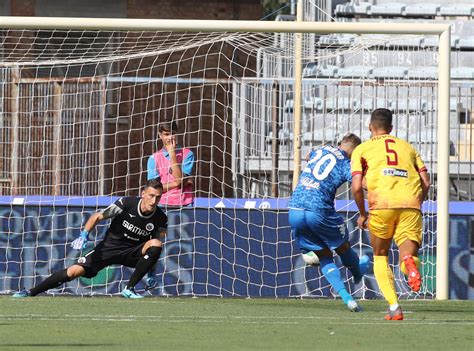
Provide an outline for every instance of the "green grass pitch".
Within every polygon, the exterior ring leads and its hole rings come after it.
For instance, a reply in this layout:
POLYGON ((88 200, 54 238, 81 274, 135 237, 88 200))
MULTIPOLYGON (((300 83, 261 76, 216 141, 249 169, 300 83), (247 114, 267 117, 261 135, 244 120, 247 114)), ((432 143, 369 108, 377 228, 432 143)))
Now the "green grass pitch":
POLYGON ((309 299, 280 299, 194 298, 147 298, 140 300, 128 300, 117 297, 93 297, 89 298, 44 296, 35 298, 15 299, 9 296, 0 296, 0 350, 188 350, 384 350, 474 350, 474 301, 401 301, 405 314, 405 321, 383 321, 386 304, 382 301, 360 301, 365 311, 351 314, 339 300, 309 299))

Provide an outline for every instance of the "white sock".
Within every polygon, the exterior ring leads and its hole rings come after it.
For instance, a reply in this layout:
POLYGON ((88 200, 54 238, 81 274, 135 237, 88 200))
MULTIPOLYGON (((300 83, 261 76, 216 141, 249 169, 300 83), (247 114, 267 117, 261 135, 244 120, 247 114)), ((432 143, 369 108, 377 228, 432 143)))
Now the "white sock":
POLYGON ((390 305, 390 311, 394 312, 398 307, 399 309, 399 304, 397 303, 390 305))

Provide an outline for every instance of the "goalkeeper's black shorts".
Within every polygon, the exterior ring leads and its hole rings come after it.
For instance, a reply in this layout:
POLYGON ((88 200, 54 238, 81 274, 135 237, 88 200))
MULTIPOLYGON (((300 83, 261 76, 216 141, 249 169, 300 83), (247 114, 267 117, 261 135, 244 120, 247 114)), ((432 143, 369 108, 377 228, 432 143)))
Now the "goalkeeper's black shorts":
POLYGON ((119 241, 108 238, 106 240, 102 241, 90 251, 78 260, 77 264, 85 268, 85 272, 84 277, 91 278, 97 275, 99 271, 108 266, 118 264, 134 268, 141 257, 143 257, 142 250, 145 242, 133 246, 127 245, 119 241))

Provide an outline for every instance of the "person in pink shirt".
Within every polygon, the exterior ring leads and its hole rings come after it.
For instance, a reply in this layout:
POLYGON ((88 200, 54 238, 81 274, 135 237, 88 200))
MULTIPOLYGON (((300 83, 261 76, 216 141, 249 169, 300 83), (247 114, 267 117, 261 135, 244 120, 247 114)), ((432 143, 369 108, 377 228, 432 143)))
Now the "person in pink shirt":
POLYGON ((178 127, 176 121, 166 121, 159 124, 159 136, 163 144, 162 148, 149 157, 147 164, 147 179, 151 180, 159 177, 163 185, 163 194, 161 199, 159 205, 163 207, 175 207, 192 206, 194 199, 194 193, 192 177, 194 166, 195 158, 192 151, 177 144, 176 134, 178 131, 178 127))
MULTIPOLYGON (((171 120, 159 124, 159 136, 163 144, 162 148, 149 157, 147 164, 147 179, 150 180, 159 178, 163 186, 163 193, 159 205, 166 213, 179 208, 193 206, 194 198, 194 184, 192 178, 194 167, 195 158, 192 151, 177 144, 176 134, 178 133, 178 126, 176 122, 171 120)), ((148 274, 146 281, 145 290, 151 290, 158 286, 158 282, 155 277, 155 266, 148 274)))

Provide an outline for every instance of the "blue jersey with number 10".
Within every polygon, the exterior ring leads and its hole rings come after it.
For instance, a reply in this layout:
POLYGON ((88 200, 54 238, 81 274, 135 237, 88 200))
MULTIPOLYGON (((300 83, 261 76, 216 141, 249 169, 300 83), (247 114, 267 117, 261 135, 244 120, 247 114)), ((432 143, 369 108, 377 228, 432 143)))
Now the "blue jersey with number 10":
POLYGON ((328 145, 315 150, 311 151, 307 164, 300 176, 298 184, 291 197, 288 207, 308 210, 317 212, 323 210, 334 210, 334 202, 337 189, 344 183, 351 180, 350 160, 347 155, 343 150, 328 145))

